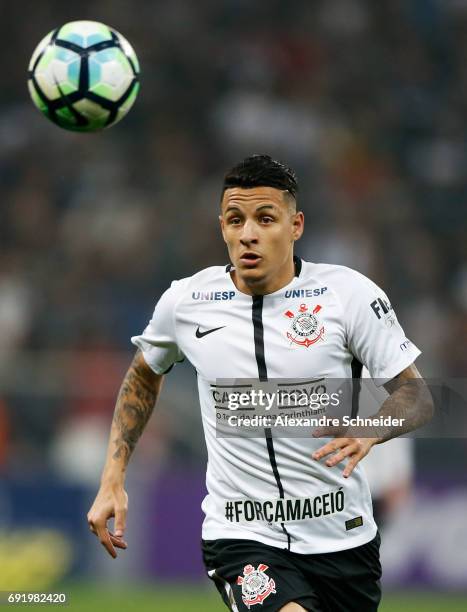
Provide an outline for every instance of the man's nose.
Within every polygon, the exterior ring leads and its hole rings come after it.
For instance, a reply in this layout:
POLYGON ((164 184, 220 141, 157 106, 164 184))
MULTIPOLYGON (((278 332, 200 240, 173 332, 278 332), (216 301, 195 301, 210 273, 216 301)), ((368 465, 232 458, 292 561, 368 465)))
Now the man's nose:
POLYGON ((252 220, 248 220, 244 223, 240 238, 240 242, 245 246, 252 244, 256 244, 258 241, 258 236, 255 224, 252 220))

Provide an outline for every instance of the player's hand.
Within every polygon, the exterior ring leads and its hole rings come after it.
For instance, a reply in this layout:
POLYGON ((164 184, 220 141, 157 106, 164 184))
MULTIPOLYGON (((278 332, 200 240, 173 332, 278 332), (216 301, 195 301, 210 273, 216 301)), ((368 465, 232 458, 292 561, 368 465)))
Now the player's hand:
POLYGON ((128 545, 123 538, 126 525, 126 519, 128 504, 128 495, 122 486, 112 486, 103 484, 99 490, 95 500, 91 508, 88 513, 87 518, 90 529, 98 538, 107 551, 114 558, 118 557, 115 548, 126 549, 128 545), (109 531, 107 524, 108 520, 114 516, 114 532, 109 531))
MULTIPOLYGON (((348 458, 343 473, 344 478, 349 477, 357 464, 362 459, 368 454, 374 444, 378 443, 381 439, 374 437, 375 438, 353 437, 336 437, 317 450, 312 455, 313 459, 320 460, 325 457, 329 457, 325 462, 328 467, 333 467, 348 458)), ((313 437, 329 437, 330 433, 322 429, 318 429, 313 433, 313 437)))

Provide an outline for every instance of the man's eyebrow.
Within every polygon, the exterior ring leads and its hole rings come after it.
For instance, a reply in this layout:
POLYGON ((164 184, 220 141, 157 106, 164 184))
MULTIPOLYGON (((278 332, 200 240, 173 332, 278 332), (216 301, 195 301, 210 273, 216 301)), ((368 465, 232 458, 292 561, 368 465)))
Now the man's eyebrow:
MULTIPOLYGON (((255 212, 260 211, 266 209, 271 209, 273 210, 277 208, 277 206, 273 204, 264 204, 255 209, 255 212)), ((241 209, 236 205, 233 204, 226 207, 225 213, 232 211, 237 211, 241 212, 241 209)))
POLYGON ((256 209, 256 211, 258 211, 262 210, 266 208, 270 209, 274 209, 273 210, 277 208, 277 206, 273 204, 264 204, 256 209))
POLYGON ((240 208, 238 206, 234 205, 230 205, 226 207, 225 213, 232 211, 240 211, 240 208))

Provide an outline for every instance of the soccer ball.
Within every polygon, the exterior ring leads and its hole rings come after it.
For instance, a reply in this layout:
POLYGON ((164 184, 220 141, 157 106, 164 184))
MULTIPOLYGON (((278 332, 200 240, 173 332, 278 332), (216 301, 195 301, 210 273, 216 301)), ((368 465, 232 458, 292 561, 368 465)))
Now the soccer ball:
POLYGON ((129 42, 119 33, 102 23, 91 21, 75 21, 66 24, 50 32, 37 46, 30 61, 28 72, 28 86, 33 102, 40 111, 53 122, 65 129, 79 131, 95 131, 115 124, 126 115, 134 103, 139 89, 139 65, 137 57, 129 42))

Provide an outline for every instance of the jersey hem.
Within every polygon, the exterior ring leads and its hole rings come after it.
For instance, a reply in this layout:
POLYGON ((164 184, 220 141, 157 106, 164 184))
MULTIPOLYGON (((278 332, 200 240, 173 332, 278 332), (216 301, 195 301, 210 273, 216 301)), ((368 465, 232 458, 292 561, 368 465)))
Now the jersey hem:
POLYGON ((413 352, 411 354, 404 357, 383 372, 373 378, 376 386, 379 387, 385 384, 391 380, 405 369, 414 363, 416 359, 420 356, 421 352, 418 348, 414 348, 413 352))
POLYGON ((147 354, 149 351, 145 349, 144 344, 138 340, 133 340, 132 337, 131 341, 133 345, 140 349, 145 362, 152 371, 157 375, 162 375, 172 368, 175 363, 179 363, 184 360, 175 361, 170 365, 166 367, 156 366, 150 362, 149 357, 147 354))
POLYGON ((275 540, 265 537, 250 531, 241 531, 237 530, 233 533, 223 529, 210 529, 202 532, 202 539, 207 541, 211 540, 226 539, 242 540, 245 539, 260 542, 269 546, 299 554, 321 554, 337 552, 354 548, 365 544, 373 540, 377 532, 377 525, 374 523, 372 527, 359 535, 341 539, 333 544, 332 547, 321 547, 305 542, 291 542, 290 548, 288 548, 288 543, 286 538, 280 543, 275 540))

